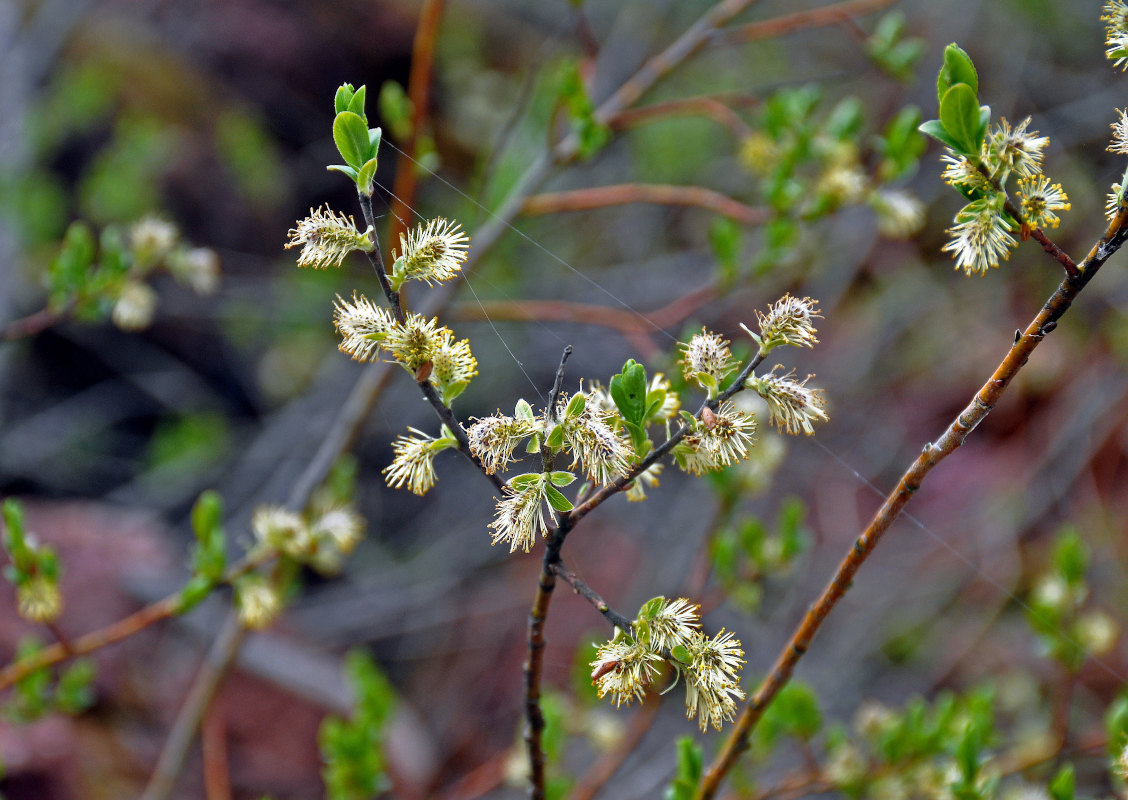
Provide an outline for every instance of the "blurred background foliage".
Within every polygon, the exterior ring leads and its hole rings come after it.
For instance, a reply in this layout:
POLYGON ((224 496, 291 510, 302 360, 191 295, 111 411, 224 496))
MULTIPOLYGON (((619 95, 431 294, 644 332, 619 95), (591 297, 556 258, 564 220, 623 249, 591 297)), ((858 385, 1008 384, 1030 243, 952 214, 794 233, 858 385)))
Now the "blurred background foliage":
MULTIPOLYGON (((448 1, 436 45, 434 84, 419 139, 418 214, 457 218, 473 237, 554 138, 574 131, 584 156, 553 171, 544 192, 624 184, 700 185, 739 201, 749 220, 696 207, 641 203, 521 216, 462 285, 447 322, 472 341, 482 372, 455 407, 464 419, 546 393, 563 345, 575 346, 568 377, 605 380, 632 356, 674 377, 674 339, 705 325, 732 338, 784 290, 822 301, 821 346, 790 363, 827 392, 831 420, 812 438, 783 440, 765 426, 750 468, 707 484, 667 472, 647 503, 604 507, 571 539, 569 564, 625 614, 653 595, 696 591, 709 627, 737 630, 749 655, 745 686, 768 667, 784 638, 908 460, 960 410, 1062 276, 1032 244, 985 278, 964 278, 939 251, 960 199, 941 184, 935 147, 915 167, 912 141, 889 127, 907 105, 934 115, 936 67, 944 44, 958 40, 980 68, 980 96, 995 112, 1051 137, 1045 168, 1074 204, 1054 238, 1076 258, 1103 229, 1103 198, 1123 166, 1103 150, 1125 85, 1104 59, 1098 3, 907 0, 827 26, 738 42, 722 35, 642 97, 640 108, 708 97, 711 111, 597 123, 591 109, 711 6, 706 0, 550 2, 448 1), (911 241, 882 238, 873 206, 826 189, 838 141, 859 143, 851 157, 865 179, 915 193, 927 209, 922 231, 911 241), (591 307, 586 317, 553 318, 563 301, 591 307)), ((402 0, 327 3, 46 0, 0 6, 0 324, 36 313, 47 304, 47 269, 74 219, 100 230, 155 215, 174 224, 184 242, 216 251, 223 270, 217 292, 203 297, 155 272, 156 316, 143 332, 66 319, 31 337, 0 343, 0 494, 24 500, 32 527, 66 562, 64 630, 81 633, 175 588, 183 577, 191 502, 207 487, 224 495, 236 539, 257 502, 280 502, 332 425, 361 368, 337 352, 330 311, 334 294, 376 290, 373 275, 359 259, 337 273, 298 271, 282 246, 293 221, 321 203, 359 217, 348 182, 323 168, 336 160, 330 133, 333 91, 343 82, 369 85, 369 117, 397 148, 412 134, 408 78, 419 3, 402 0)), ((1034 720, 1066 726, 1069 746, 1081 749, 1128 674, 1123 646, 1111 644, 1099 664, 1076 649, 1078 620, 1098 608, 1118 627, 1126 606, 1128 285, 1119 255, 1109 265, 966 446, 932 476, 799 668, 829 723, 848 724, 864 699, 898 707, 989 681, 1034 720), (1087 550, 1083 594, 1059 536, 1067 523, 1087 550), (1044 593, 1055 568, 1072 595, 1044 593)), ((399 697, 385 742, 387 767, 402 797, 519 796, 503 785, 518 724, 525 621, 538 563, 489 547, 490 491, 459 457, 439 458, 440 484, 424 499, 383 487, 391 440, 407 426, 437 427, 409 381, 392 381, 353 445, 369 537, 340 578, 314 578, 279 627, 249 645, 220 702, 236 797, 318 797, 317 721, 349 706, 339 667, 347 647, 367 646, 399 697)), ((95 705, 80 718, 0 731, 8 798, 131 796, 145 777, 219 612, 207 604, 190 618, 100 656, 95 705)), ((691 781, 694 756, 672 738, 693 732, 674 703, 662 708, 604 796, 651 797, 676 774, 691 781)), ((587 686, 549 709, 571 731, 551 745, 573 778, 650 713, 599 708, 587 686)), ((585 603, 562 593, 550 617, 547 682, 567 691, 606 629, 585 603)), ((820 3, 761 0, 739 22, 766 20, 820 3)), ((398 158, 384 147, 377 207, 388 209, 398 158)), ((1095 760, 1078 768, 1088 795, 1107 791, 1095 760)), ((13 619, 0 626, 7 661, 26 629, 13 619)), ((180 796, 200 796, 199 766, 188 765, 180 796)), ((788 758, 755 778, 766 787, 788 758)))

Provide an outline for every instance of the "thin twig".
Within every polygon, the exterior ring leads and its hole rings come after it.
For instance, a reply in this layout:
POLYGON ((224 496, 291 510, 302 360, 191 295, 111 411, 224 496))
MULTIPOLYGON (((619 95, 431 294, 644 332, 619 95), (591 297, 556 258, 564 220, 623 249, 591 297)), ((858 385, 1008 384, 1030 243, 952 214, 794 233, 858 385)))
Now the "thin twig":
POLYGON ((771 217, 767 209, 747 205, 718 191, 698 186, 689 186, 628 183, 533 195, 526 198, 521 211, 528 216, 534 216, 573 211, 597 209, 626 204, 644 203, 704 208, 745 225, 762 225, 771 217))
POLYGON ((198 670, 183 706, 171 731, 148 783, 139 800, 164 800, 172 790, 183 763, 183 756, 189 749, 204 713, 232 662, 246 633, 245 629, 233 615, 227 618, 208 655, 198 670), (213 659, 212 654, 221 654, 220 660, 213 659))
POLYGON ((725 45, 736 44, 777 37, 797 31, 836 24, 853 18, 880 10, 893 4, 897 0, 848 0, 815 9, 788 14, 777 17, 740 26, 715 37, 712 44, 725 45))
POLYGON ((551 566, 552 571, 573 589, 576 594, 582 597, 594 606, 599 613, 612 625, 628 632, 632 630, 632 621, 609 606, 598 593, 597 593, 562 562, 557 562, 551 566))
POLYGON ((618 331, 641 350, 643 356, 657 352, 657 347, 649 336, 656 329, 665 329, 677 325, 717 298, 720 292, 718 282, 712 282, 685 293, 666 305, 651 311, 629 311, 608 306, 557 300, 486 301, 456 305, 448 316, 454 320, 557 321, 600 326, 618 331))
POLYGON ((572 345, 567 345, 563 350, 559 365, 556 372, 548 406, 548 413, 555 414, 562 395, 566 363, 573 351, 572 345))
POLYGON ((412 109, 409 137, 403 145, 401 154, 398 159, 393 191, 393 202, 389 224, 388 239, 393 244, 399 241, 400 234, 405 233, 413 209, 417 186, 415 163, 419 141, 427 115, 436 39, 444 7, 444 0, 424 0, 413 43, 411 70, 408 80, 408 95, 412 109))
MULTIPOLYGON (((182 607, 182 597, 179 591, 144 607, 132 614, 106 626, 69 641, 63 640, 37 651, 31 655, 12 663, 0 670, 0 692, 38 670, 61 663, 71 658, 86 655, 104 647, 123 640, 160 621, 177 615, 182 607)), ((223 583, 227 583, 244 574, 269 558, 269 553, 250 559, 244 559, 229 570, 224 577, 223 583)))
POLYGON ((12 341, 36 335, 58 323, 66 316, 66 311, 59 311, 46 307, 24 317, 13 320, 5 324, 0 330, 0 342, 12 341))
MULTIPOLYGON (((713 95, 700 97, 682 98, 653 104, 643 107, 623 110, 608 123, 613 130, 621 130, 652 121, 678 115, 694 114, 711 118, 727 128, 740 141, 751 135, 751 127, 728 105, 713 95)), ((759 101, 750 97, 748 104, 752 105, 759 101)))
POLYGON ((789 680, 795 666, 806 652, 815 634, 850 586, 854 576, 932 469, 960 446, 971 432, 988 414, 1033 352, 1108 258, 1118 250, 1128 236, 1128 207, 1121 207, 1101 238, 1093 247, 1080 266, 1076 277, 1066 277, 1019 338, 1012 344, 1003 360, 967 406, 952 422, 936 443, 929 443, 901 478, 844 558, 830 581, 791 636, 767 676, 742 711, 725 745, 710 766, 698 789, 697 800, 707 800, 715 795, 722 781, 749 745, 749 736, 767 707, 789 680))

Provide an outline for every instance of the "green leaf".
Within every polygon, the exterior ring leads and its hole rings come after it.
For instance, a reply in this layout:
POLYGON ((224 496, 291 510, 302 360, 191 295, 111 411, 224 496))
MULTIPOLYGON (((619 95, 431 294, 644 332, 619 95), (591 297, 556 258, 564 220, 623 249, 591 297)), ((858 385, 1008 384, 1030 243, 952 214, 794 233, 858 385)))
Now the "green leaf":
POLYGON ((942 104, 943 98, 949 89, 958 84, 965 84, 970 88, 973 96, 977 96, 978 90, 978 79, 976 70, 970 58, 964 50, 953 42, 945 48, 943 59, 943 65, 938 75, 937 88, 938 101, 942 104))
POLYGON ((564 427, 558 423, 550 432, 546 440, 546 445, 557 452, 563 445, 564 435, 564 427))
POLYGON ((655 618, 666 605, 666 598, 660 595, 652 598, 647 601, 641 606, 635 619, 642 620, 650 620, 655 618))
POLYGON ((533 420, 534 416, 532 409, 529 403, 523 399, 521 399, 516 403, 514 416, 518 419, 533 420))
POLYGON ((358 177, 358 170, 350 166, 342 165, 331 165, 327 167, 327 171, 337 171, 346 175, 355 182, 358 177))
POLYGON ((727 282, 735 279, 738 272, 742 233, 740 225, 733 220, 726 218, 719 218, 710 226, 709 235, 709 244, 717 261, 721 279, 727 282))
POLYGON ((215 490, 207 490, 200 495, 191 512, 191 523, 197 539, 200 543, 206 543, 211 540, 214 532, 219 526, 222 518, 223 510, 222 498, 215 490))
POLYGON ((620 374, 611 378, 609 387, 612 398, 625 420, 632 423, 641 424, 645 419, 647 383, 645 368, 632 359, 627 361, 620 374))
POLYGON ((378 155, 378 151, 382 138, 382 129, 379 127, 369 129, 369 154, 372 158, 376 158, 378 155))
POLYGON ((668 395, 667 390, 658 388, 647 392, 645 401, 646 405, 646 410, 644 416, 644 420, 650 420, 660 411, 666 400, 668 395))
POLYGON ((1052 800, 1074 800, 1075 794, 1075 776, 1074 769, 1072 764, 1067 764, 1058 771, 1047 787, 1052 800))
POLYGON ((576 476, 569 472, 563 471, 554 471, 549 474, 549 479, 554 486, 561 487, 567 486, 571 484, 576 480, 576 476))
POLYGON ((940 104, 940 119, 946 131, 959 146, 956 151, 969 155, 978 155, 981 140, 979 136, 981 113, 975 93, 967 84, 957 83, 946 92, 940 104))
POLYGON ((644 455, 648 449, 647 442, 647 433, 643 427, 632 422, 623 421, 623 425, 631 439, 632 446, 636 454, 640 456, 644 455))
POLYGON ((564 512, 571 511, 574 507, 570 501, 552 485, 549 484, 545 486, 545 495, 547 500, 551 507, 557 511, 564 512))
POLYGON ((1087 569, 1089 556, 1087 549, 1077 529, 1073 526, 1065 526, 1057 535, 1054 546, 1053 561, 1054 566, 1059 575, 1067 584, 1074 586, 1082 582, 1087 569))
POLYGON ((202 575, 194 575, 184 586, 180 591, 175 614, 184 614, 191 610, 209 595, 215 586, 213 581, 202 575))
POLYGON ((849 96, 841 100, 831 112, 824 125, 824 130, 838 141, 844 141, 855 138, 864 121, 864 114, 861 101, 857 97, 849 96))
POLYGON ((371 157, 368 126, 360 116, 350 111, 346 111, 338 114, 334 120, 333 127, 333 137, 338 150, 348 165, 357 170, 371 157))
POLYGON ((354 94, 354 90, 352 85, 347 83, 341 85, 336 92, 334 100, 335 114, 349 110, 349 104, 354 94))
POLYGON ((509 486, 515 490, 524 490, 541 480, 541 475, 536 473, 526 473, 515 476, 509 480, 509 486))
POLYGON ((377 165, 377 158, 373 157, 364 163, 357 173, 356 180, 358 190, 366 196, 371 196, 374 186, 374 182, 377 165))
POLYGON ((577 393, 570 400, 565 411, 565 416, 571 418, 577 417, 583 413, 586 407, 586 395, 582 393, 577 393))
POLYGON ((980 147, 985 138, 991 114, 990 106, 979 106, 979 119, 976 134, 976 141, 980 147))
POLYGON ((681 663, 688 664, 692 662, 692 655, 687 648, 682 645, 677 645, 671 649, 671 655, 681 663))
POLYGON ((530 454, 534 454, 539 452, 541 448, 541 433, 534 433, 526 443, 525 451, 530 454))
POLYGON ((454 400, 463 393, 469 384, 469 381, 457 381, 446 385, 442 388, 442 397, 444 405, 449 408, 454 400))
POLYGON ((366 86, 362 85, 355 92, 349 102, 347 110, 355 114, 367 123, 365 111, 366 86))
POLYGON ((377 104, 381 121, 390 128, 392 135, 403 142, 410 137, 412 129, 413 104, 403 87, 397 82, 393 80, 387 80, 381 86, 377 104))

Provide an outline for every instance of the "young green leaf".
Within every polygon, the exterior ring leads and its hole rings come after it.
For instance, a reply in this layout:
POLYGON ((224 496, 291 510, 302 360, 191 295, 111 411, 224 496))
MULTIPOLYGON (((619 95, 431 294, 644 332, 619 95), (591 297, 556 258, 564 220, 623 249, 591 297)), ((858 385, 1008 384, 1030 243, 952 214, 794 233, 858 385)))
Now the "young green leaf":
POLYGON ((945 48, 943 64, 938 76, 937 87, 937 96, 940 103, 949 89, 958 84, 963 83, 971 89, 973 96, 978 96, 978 79, 976 70, 968 54, 953 42, 945 48))
POLYGON ((359 191, 366 196, 371 196, 374 187, 375 175, 377 167, 377 158, 374 157, 365 162, 357 172, 356 181, 359 191))
POLYGON ((657 596, 648 600, 641 606, 635 619, 642 620, 649 620, 655 618, 666 605, 666 598, 663 596, 657 596))
POLYGON ((546 439, 546 445, 555 451, 559 450, 563 445, 564 430, 562 425, 558 424, 551 430, 546 439))
POLYGON ((975 93, 968 84, 958 83, 948 89, 940 103, 940 119, 946 131, 958 145, 957 151, 972 156, 978 154, 981 141, 978 137, 980 128, 981 113, 975 93))
POLYGON ((586 407, 586 396, 582 393, 577 393, 570 400, 565 411, 565 416, 569 418, 573 418, 577 417, 583 413, 586 407))
POLYGON ((347 83, 341 85, 337 90, 334 100, 335 115, 348 110, 349 110, 349 105, 355 93, 352 85, 347 83))
POLYGON ((367 123, 365 111, 366 86, 362 85, 359 89, 356 90, 349 102, 347 110, 355 114, 367 123))
POLYGON ((620 374, 611 378, 609 388, 612 398, 625 420, 638 424, 644 423, 645 405, 647 386, 645 367, 632 359, 627 361, 620 374))
POLYGON ((545 495, 548 502, 553 509, 560 512, 566 512, 571 511, 574 507, 572 503, 558 490, 550 484, 545 486, 545 495))
POLYGON ((1058 771, 1047 787, 1052 800, 1074 800, 1075 796, 1075 776, 1074 769, 1072 764, 1067 764, 1058 771))
POLYGON ((365 162, 369 160, 370 152, 369 130, 364 120, 358 115, 350 111, 346 111, 338 114, 334 120, 333 127, 333 137, 338 150, 348 165, 358 171, 365 162))
POLYGON ((576 480, 576 476, 569 472, 563 471, 555 471, 550 473, 549 478, 553 485, 558 487, 562 487, 570 485, 576 480))

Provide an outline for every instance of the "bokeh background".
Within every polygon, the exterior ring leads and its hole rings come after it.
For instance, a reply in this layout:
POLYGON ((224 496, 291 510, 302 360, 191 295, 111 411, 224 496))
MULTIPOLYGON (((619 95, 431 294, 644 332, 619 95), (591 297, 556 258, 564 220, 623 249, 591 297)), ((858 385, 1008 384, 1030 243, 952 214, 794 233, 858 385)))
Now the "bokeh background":
MULTIPOLYGON (((219 290, 204 298, 163 277, 154 324, 138 334, 71 320, 0 347, 0 493, 26 502, 34 531, 57 546, 66 566, 64 632, 81 634, 175 589, 184 577, 191 503, 207 487, 224 495, 232 539, 249 542, 248 515, 258 503, 286 501, 365 370, 338 352, 330 315, 334 295, 379 290, 362 259, 335 273, 299 271, 283 245, 293 222, 321 203, 360 218, 348 181, 324 168, 337 160, 330 134, 333 91, 343 82, 369 86, 369 116, 398 147, 393 90, 383 110, 374 97, 389 80, 407 86, 420 4, 411 2, 9 0, 0 6, 0 324, 44 307, 43 272, 71 220, 124 225, 152 213, 175 223, 185 240, 217 251, 223 268, 219 290)), ((822 301, 821 346, 785 358, 827 393, 830 419, 814 437, 783 440, 762 425, 763 446, 780 457, 760 491, 742 496, 733 519, 760 518, 769 529, 797 499, 810 547, 788 573, 763 582, 757 602, 728 599, 716 580, 701 593, 709 629, 735 629, 747 649, 746 689, 763 670, 901 470, 963 407, 1061 277, 1033 243, 987 277, 963 277, 940 250, 959 198, 940 182, 936 146, 899 185, 923 200, 927 222, 912 242, 881 238, 872 208, 851 206, 805 227, 786 258, 756 269, 766 234, 755 224, 742 230, 737 279, 707 303, 690 302, 719 272, 710 210, 646 204, 517 218, 458 287, 447 320, 473 343, 481 374, 455 407, 465 419, 546 395, 563 345, 574 345, 568 381, 607 379, 631 356, 671 372, 675 339, 703 325, 732 337, 785 290, 822 301), (568 301, 595 307, 588 320, 517 319, 526 300, 568 301)), ((317 721, 348 706, 340 659, 351 646, 369 649, 401 698, 389 740, 389 761, 398 797, 521 796, 504 782, 520 723, 520 669, 539 556, 510 556, 487 537, 494 502, 488 483, 452 453, 439 460, 440 483, 424 499, 383 486, 392 440, 408 426, 436 427, 410 381, 397 373, 368 412, 352 446, 369 537, 338 578, 311 576, 278 626, 249 640, 210 717, 206 735, 224 744, 234 797, 320 797, 317 721)), ((1059 527, 1075 523, 1094 552, 1093 602, 1121 620, 1125 608, 1128 282, 1120 255, 1112 260, 965 447, 936 470, 869 563, 798 671, 816 690, 829 719, 848 720, 865 697, 893 704, 995 675, 1052 675, 1018 606, 1059 527)), ((865 143, 908 103, 935 114, 935 73, 944 44, 958 40, 979 66, 981 101, 1050 137, 1046 169, 1073 201, 1055 239, 1078 258, 1103 230, 1103 198, 1123 166, 1103 149, 1127 84, 1104 57, 1098 2, 908 0, 835 24, 737 44, 719 39, 659 83, 638 105, 689 97, 719 98, 749 125, 766 97, 783 88, 818 86, 824 112, 851 94, 865 107, 865 143), (925 48, 915 73, 897 81, 867 58, 863 38, 894 7, 925 48)), ((472 237, 567 124, 546 88, 566 63, 578 64, 597 103, 710 7, 704 0, 591 0, 587 3, 449 0, 438 33, 414 210, 459 219, 472 237)), ((98 703, 84 716, 0 730, 7 798, 125 797, 139 792, 224 611, 221 601, 99 654, 98 703)), ((676 595, 703 570, 700 552, 717 512, 711 488, 668 471, 646 504, 608 503, 576 530, 565 553, 571 566, 624 614, 655 594, 676 595)), ((731 126, 690 114, 621 129, 592 160, 555 167, 538 192, 634 182, 707 186, 755 206, 760 200, 731 126)), ((672 771, 673 736, 697 733, 671 699, 600 797, 655 797, 672 771)), ((603 622, 583 601, 559 590, 549 620, 546 682, 569 691, 589 643, 608 635, 603 622)), ((1123 647, 1083 670, 1073 697, 1080 708, 1098 708, 1116 692, 1128 667, 1123 647)), ((586 731, 629 725, 633 714, 578 701, 573 716, 586 731)), ((376 208, 392 223, 388 192, 403 161, 383 150, 376 208)), ((737 21, 764 20, 821 4, 760 0, 737 21)), ((581 775, 607 745, 578 734, 566 762, 581 775)), ((188 761, 175 796, 203 797, 199 753, 188 761)), ((30 628, 5 610, 0 629, 5 660, 30 628)))

